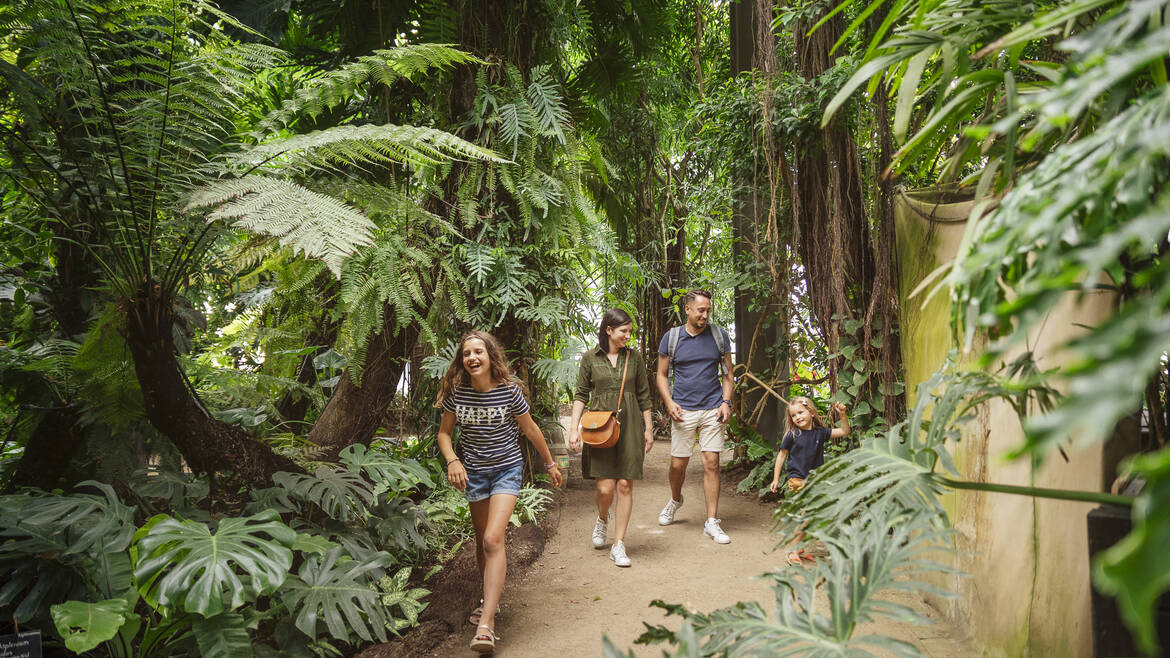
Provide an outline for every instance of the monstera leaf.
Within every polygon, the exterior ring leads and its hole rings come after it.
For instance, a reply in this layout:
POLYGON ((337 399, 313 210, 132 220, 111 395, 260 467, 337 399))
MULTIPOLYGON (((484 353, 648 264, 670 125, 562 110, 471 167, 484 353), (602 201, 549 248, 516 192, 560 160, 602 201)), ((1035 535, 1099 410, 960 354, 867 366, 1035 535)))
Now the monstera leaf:
POLYGON ((315 504, 333 519, 344 522, 348 522, 363 518, 368 514, 367 509, 377 498, 370 484, 360 474, 321 465, 312 475, 283 472, 276 473, 272 478, 275 483, 289 492, 290 497, 315 504))
POLYGON ((130 613, 130 602, 120 598, 115 598, 93 603, 73 601, 51 606, 51 615, 57 630, 64 639, 66 647, 71 651, 79 654, 92 650, 100 644, 115 637, 130 613))
POLYGON ((434 484, 429 471, 414 459, 399 459, 379 450, 370 450, 364 445, 354 444, 341 451, 339 458, 352 472, 364 472, 375 484, 375 492, 379 494, 390 491, 396 494, 404 493, 421 486, 432 488, 434 484))
POLYGON ((204 619, 200 619, 193 624, 192 628, 201 658, 243 658, 252 656, 253 652, 246 622, 243 616, 237 612, 226 612, 204 619))
POLYGON ((184 610, 210 617, 229 610, 244 604, 246 593, 254 597, 272 592, 284 582, 292 562, 291 547, 297 534, 281 521, 275 511, 266 511, 250 517, 222 519, 215 533, 205 524, 192 521, 179 521, 166 515, 157 515, 135 534, 136 561, 134 575, 143 596, 153 606, 181 606, 184 610))
POLYGON ((132 537, 134 508, 121 504, 110 486, 94 482, 84 482, 79 485, 97 488, 102 495, 80 493, 65 495, 33 494, 25 493, 0 497, 0 607, 11 607, 14 621, 22 623, 46 612, 47 604, 68 599, 79 582, 88 578, 109 598, 121 595, 124 588, 105 587, 101 582, 116 577, 102 569, 106 561, 100 558, 125 551, 132 537))
POLYGON ((81 493, 68 495, 5 496, 0 506, 5 510, 0 515, 4 522, 0 527, 3 553, 48 553, 67 561, 71 557, 82 558, 89 554, 123 551, 128 547, 134 531, 133 522, 134 508, 122 504, 110 486, 94 481, 85 481, 78 486, 97 488, 102 496, 81 493))
POLYGON ((323 620, 330 635, 339 640, 351 642, 351 631, 363 640, 372 641, 375 636, 381 641, 387 641, 386 629, 389 621, 386 607, 381 601, 383 594, 371 586, 387 575, 385 570, 393 560, 388 553, 377 553, 360 560, 350 559, 339 546, 330 550, 323 558, 309 556, 296 575, 289 578, 282 599, 295 616, 296 627, 311 638, 317 639, 319 620, 323 620))

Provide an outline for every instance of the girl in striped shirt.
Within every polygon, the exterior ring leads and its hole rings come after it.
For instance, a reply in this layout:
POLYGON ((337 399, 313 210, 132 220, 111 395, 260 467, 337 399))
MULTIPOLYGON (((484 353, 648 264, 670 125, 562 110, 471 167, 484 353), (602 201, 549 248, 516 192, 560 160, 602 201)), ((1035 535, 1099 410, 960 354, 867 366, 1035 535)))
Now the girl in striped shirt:
POLYGON ((497 340, 487 332, 473 331, 463 336, 456 351, 456 356, 442 380, 436 406, 443 410, 437 441, 446 463, 448 483, 465 492, 468 499, 477 541, 477 561, 483 580, 483 599, 469 619, 478 626, 470 648, 481 653, 493 652, 495 642, 494 621, 506 576, 505 533, 521 486, 523 462, 519 441, 521 431, 540 454, 555 487, 562 485, 562 478, 541 431, 530 415, 530 407, 519 384, 513 380, 502 349, 497 340), (457 423, 461 430, 459 453, 454 450, 451 433, 457 423))

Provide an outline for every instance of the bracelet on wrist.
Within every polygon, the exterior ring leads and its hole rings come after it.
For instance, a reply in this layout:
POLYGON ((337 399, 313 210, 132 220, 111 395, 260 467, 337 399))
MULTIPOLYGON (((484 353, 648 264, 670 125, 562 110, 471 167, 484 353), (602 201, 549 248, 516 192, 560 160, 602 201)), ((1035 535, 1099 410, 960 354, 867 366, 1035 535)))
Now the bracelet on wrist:
POLYGON ((457 457, 446 462, 446 466, 449 467, 452 463, 462 461, 457 457))
POLYGON ((556 463, 555 461, 544 465, 545 466, 545 470, 549 470, 558 465, 556 463))

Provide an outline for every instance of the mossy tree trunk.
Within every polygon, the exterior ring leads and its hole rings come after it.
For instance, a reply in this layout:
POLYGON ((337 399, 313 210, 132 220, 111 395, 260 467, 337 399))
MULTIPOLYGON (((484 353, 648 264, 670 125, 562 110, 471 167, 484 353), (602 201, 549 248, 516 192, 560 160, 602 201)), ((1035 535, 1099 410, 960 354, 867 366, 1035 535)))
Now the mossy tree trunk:
POLYGON ((289 459, 273 452, 271 448, 255 439, 243 429, 214 418, 193 391, 178 362, 173 336, 174 320, 172 301, 158 284, 147 282, 141 285, 135 298, 126 303, 126 338, 142 393, 146 416, 153 426, 173 443, 194 472, 213 474, 231 472, 236 483, 244 486, 265 487, 271 485, 271 476, 278 471, 296 471, 300 468, 289 459))

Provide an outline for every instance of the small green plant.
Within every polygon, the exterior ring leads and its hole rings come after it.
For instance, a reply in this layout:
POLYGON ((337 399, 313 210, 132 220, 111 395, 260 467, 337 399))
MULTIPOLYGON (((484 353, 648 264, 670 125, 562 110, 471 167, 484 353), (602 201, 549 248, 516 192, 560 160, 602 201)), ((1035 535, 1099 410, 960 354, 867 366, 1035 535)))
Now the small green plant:
POLYGON ((191 477, 155 469, 140 471, 129 482, 135 497, 149 508, 168 506, 176 512, 156 515, 136 529, 133 508, 122 503, 110 486, 90 481, 82 486, 98 493, 51 494, 32 490, 0 499, 0 613, 25 623, 51 619, 67 648, 79 654, 101 648, 112 656, 237 655, 331 655, 362 642, 382 640, 417 622, 427 590, 410 585, 411 567, 394 565, 418 557, 425 548, 426 512, 410 498, 433 483, 431 473, 413 460, 394 460, 386 451, 355 446, 342 452, 340 465, 319 467, 312 475, 279 473, 274 487, 252 492, 251 516, 212 518, 198 506, 207 499, 207 485, 191 477))
POLYGON ((552 494, 546 489, 531 485, 524 485, 521 490, 509 522, 514 526, 518 526, 528 522, 536 522, 538 515, 552 502, 552 494))
POLYGON ((771 479, 775 461, 776 447, 768 443, 754 428, 741 422, 739 418, 733 416, 729 422, 729 434, 731 446, 736 449, 743 448, 745 461, 750 467, 749 473, 737 484, 737 492, 744 493, 755 491, 761 497, 768 493, 767 486, 771 479))

